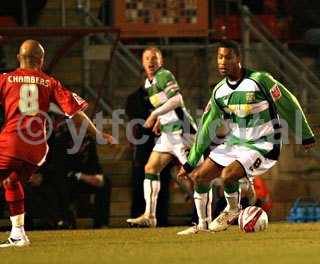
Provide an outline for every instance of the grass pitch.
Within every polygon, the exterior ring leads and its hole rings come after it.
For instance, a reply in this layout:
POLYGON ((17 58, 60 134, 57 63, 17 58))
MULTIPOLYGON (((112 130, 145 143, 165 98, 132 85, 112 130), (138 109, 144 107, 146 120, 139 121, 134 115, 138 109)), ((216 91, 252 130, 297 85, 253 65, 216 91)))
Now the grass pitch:
MULTIPOLYGON (((263 232, 246 234, 240 232, 235 225, 226 231, 217 233, 200 233, 190 236, 177 236, 176 233, 184 228, 176 227, 152 229, 131 229, 127 228, 119 229, 91 230, 32 232, 27 233, 33 245, 25 248, 12 248, 0 249, 0 263, 20 264, 35 263, 113 263, 137 263, 142 264, 146 263, 151 264, 155 263, 168 264, 204 263, 221 264, 228 263, 239 264, 246 263, 263 264, 286 263, 291 264, 296 263, 303 264, 320 263, 320 223, 308 224, 270 224, 267 230, 263 232)), ((8 234, 0 233, 0 239, 6 239, 8 234)))

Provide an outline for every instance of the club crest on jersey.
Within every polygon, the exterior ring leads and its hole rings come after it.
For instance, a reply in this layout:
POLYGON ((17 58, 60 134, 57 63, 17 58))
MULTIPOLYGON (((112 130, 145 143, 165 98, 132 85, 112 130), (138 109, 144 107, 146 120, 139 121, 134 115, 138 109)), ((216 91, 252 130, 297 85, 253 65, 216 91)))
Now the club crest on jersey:
POLYGON ((83 99, 75 93, 72 93, 73 96, 77 103, 80 105, 85 102, 84 99, 83 99))
POLYGON ((246 102, 249 103, 253 103, 255 100, 255 93, 253 92, 250 92, 246 93, 246 102))
POLYGON ((273 99, 275 101, 279 100, 282 95, 280 89, 277 85, 276 83, 271 89, 270 92, 273 99))

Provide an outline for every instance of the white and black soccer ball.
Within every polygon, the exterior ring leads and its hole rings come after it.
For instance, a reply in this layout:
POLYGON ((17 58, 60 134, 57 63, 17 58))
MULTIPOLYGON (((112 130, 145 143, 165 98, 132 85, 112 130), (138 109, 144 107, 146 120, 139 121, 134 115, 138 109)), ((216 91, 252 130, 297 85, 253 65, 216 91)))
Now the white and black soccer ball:
POLYGON ((240 230, 244 232, 256 232, 261 231, 266 229, 268 225, 268 217, 266 213, 262 208, 254 206, 249 206, 240 212, 240 214, 238 218, 238 222, 240 230))

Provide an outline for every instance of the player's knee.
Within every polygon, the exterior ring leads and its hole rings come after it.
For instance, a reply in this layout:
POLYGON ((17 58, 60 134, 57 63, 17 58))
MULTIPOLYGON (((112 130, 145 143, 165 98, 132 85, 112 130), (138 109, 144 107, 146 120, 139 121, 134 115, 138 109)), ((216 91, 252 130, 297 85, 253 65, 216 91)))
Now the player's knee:
POLYGON ((159 173, 157 166, 153 165, 155 164, 149 164, 148 162, 145 166, 145 173, 150 173, 155 174, 159 173))
POLYGON ((237 171, 232 168, 226 167, 225 167, 222 172, 221 174, 221 178, 224 184, 229 184, 237 180, 238 177, 237 172, 237 171))
POLYGON ((144 168, 145 172, 148 173, 149 173, 152 168, 153 167, 148 164, 146 164, 144 168))

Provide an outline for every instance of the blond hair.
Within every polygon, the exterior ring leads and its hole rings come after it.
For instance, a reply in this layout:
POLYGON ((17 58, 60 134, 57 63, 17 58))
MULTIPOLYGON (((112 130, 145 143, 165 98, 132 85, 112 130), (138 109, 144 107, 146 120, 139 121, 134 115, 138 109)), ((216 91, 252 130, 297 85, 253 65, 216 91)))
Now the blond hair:
POLYGON ((151 46, 147 47, 146 49, 144 49, 142 54, 143 54, 148 51, 158 53, 162 58, 162 53, 160 49, 155 46, 151 46))

